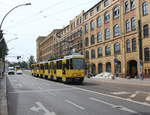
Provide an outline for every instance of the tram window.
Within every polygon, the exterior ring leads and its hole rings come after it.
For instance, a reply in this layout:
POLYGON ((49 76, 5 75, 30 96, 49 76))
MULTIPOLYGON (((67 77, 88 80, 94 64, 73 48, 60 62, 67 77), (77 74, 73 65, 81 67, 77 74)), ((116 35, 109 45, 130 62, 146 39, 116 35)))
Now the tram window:
POLYGON ((78 59, 72 59, 71 61, 72 63, 71 64, 73 69, 84 69, 85 67, 85 65, 84 60, 79 58, 80 59, 76 58, 78 59))
POLYGON ((69 60, 66 60, 66 68, 69 69, 69 64, 70 66, 69 61, 69 60))
POLYGON ((70 59, 70 63, 69 66, 70 64, 70 69, 73 69, 73 66, 72 59, 70 59))
POLYGON ((48 63, 46 63, 45 65, 44 63, 44 68, 47 69, 48 69, 48 63))
POLYGON ((57 69, 62 69, 62 61, 58 61, 57 64, 57 69))

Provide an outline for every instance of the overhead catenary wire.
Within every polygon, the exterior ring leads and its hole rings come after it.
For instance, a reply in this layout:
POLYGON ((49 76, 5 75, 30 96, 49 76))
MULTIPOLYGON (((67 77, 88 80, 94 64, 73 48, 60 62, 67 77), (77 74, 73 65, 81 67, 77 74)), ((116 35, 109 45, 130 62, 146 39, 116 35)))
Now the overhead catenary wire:
POLYGON ((6 29, 10 28, 15 27, 13 26, 20 23, 21 25, 23 21, 25 21, 29 20, 29 21, 34 18, 36 18, 36 16, 38 16, 45 12, 45 11, 50 9, 51 7, 51 9, 59 5, 61 5, 61 2, 62 4, 64 0, 62 0, 58 2, 43 9, 38 11, 38 12, 35 13, 27 17, 22 19, 18 22, 17 22, 9 27, 5 29, 8 30, 6 29))
POLYGON ((68 12, 72 9, 79 8, 77 6, 86 5, 90 3, 88 2, 95 2, 93 1, 89 1, 87 2, 85 4, 85 2, 81 4, 77 4, 77 5, 73 7, 62 9, 61 12, 59 11, 51 13, 53 14, 47 15, 42 15, 42 17, 39 17, 39 19, 36 18, 32 20, 27 21, 29 22, 21 23, 21 24, 14 27, 14 26, 9 27, 4 30, 8 30, 12 28, 13 27, 14 28, 18 26, 20 26, 34 22, 33 23, 43 20, 41 19, 44 19, 51 16, 59 15, 60 12, 61 13, 63 11, 67 11, 68 12))

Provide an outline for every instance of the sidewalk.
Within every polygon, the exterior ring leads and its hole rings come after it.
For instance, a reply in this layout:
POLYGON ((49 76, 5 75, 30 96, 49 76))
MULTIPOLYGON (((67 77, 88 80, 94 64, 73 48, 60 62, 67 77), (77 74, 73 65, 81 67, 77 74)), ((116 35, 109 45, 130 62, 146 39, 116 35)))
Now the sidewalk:
POLYGON ((120 78, 116 78, 113 80, 109 78, 110 79, 106 78, 93 78, 95 77, 91 78, 90 79, 103 82, 108 82, 112 83, 123 84, 136 85, 146 86, 150 86, 150 79, 146 79, 142 80, 138 79, 132 79, 120 78))
POLYGON ((4 76, 4 77, 0 79, 0 115, 8 115, 7 106, 7 101, 6 88, 6 76, 4 76))

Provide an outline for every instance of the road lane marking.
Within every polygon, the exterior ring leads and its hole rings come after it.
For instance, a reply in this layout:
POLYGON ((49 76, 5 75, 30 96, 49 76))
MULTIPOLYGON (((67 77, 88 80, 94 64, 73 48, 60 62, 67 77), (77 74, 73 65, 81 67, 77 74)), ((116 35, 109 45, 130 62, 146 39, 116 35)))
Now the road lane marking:
POLYGON ((118 95, 131 94, 131 92, 111 92, 111 94, 118 95))
POLYGON ((65 101, 70 104, 73 105, 78 108, 82 110, 85 110, 85 108, 71 101, 66 99, 65 101))
POLYGON ((53 95, 51 96, 56 96, 56 94, 49 91, 48 90, 48 94, 53 95))
POLYGON ((63 88, 61 89, 57 89, 43 90, 28 90, 24 91, 26 90, 22 91, 18 91, 8 92, 8 94, 12 94, 23 93, 34 93, 43 92, 56 91, 61 91, 68 90, 72 90, 72 88, 63 88))
POLYGON ((90 90, 86 89, 83 89, 78 87, 70 86, 71 87, 75 89, 77 89, 83 91, 92 93, 105 96, 113 98, 118 99, 125 101, 126 101, 138 104, 150 107, 150 104, 148 104, 141 102, 132 100, 127 98, 128 99, 120 97, 112 95, 102 93, 90 90))
POLYGON ((145 100, 150 102, 150 92, 149 94, 145 99, 145 100))
POLYGON ((47 109, 46 108, 41 102, 36 102, 36 105, 38 106, 34 106, 29 109, 35 112, 40 112, 41 109, 42 111, 43 109, 44 113, 43 115, 56 115, 56 113, 55 112, 51 112, 47 109))
POLYGON ((135 93, 131 95, 130 98, 132 98, 136 97, 137 93, 135 93))
POLYGON ((116 108, 120 110, 127 111, 128 112, 137 114, 137 112, 128 108, 124 107, 125 106, 120 106, 110 103, 109 103, 105 101, 94 98, 88 98, 91 100, 105 104, 111 106, 112 108, 116 108))

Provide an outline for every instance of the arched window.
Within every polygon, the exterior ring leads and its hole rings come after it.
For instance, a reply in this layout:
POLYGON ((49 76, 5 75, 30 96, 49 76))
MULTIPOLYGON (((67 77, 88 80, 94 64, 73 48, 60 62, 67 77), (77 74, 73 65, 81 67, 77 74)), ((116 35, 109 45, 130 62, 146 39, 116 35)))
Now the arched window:
POLYGON ((108 62, 106 64, 106 72, 111 72, 111 64, 112 63, 108 62))
POLYGON ((133 38, 132 41, 132 51, 135 52, 136 50, 136 38, 133 38))
POLYGON ((105 14, 104 12, 104 19, 105 23, 109 23, 110 21, 110 15, 107 11, 105 14))
POLYGON ((150 52, 149 48, 144 48, 144 57, 145 61, 150 61, 150 52))
POLYGON ((91 35, 91 45, 95 44, 95 36, 93 35, 91 35))
POLYGON ((120 43, 115 43, 114 46, 114 54, 120 54, 120 43))
POLYGON ((111 29, 107 28, 105 30, 105 38, 106 40, 110 39, 110 30, 111 29))
POLYGON ((95 26, 95 22, 93 20, 90 22, 90 26, 91 30, 94 30, 95 26))
POLYGON ((102 16, 99 16, 97 19, 97 25, 98 27, 102 26, 102 16))
POLYGON ((120 63, 119 59, 117 63, 115 63, 115 73, 121 73, 121 62, 120 63))
POLYGON ((143 16, 147 15, 148 13, 148 2, 144 2, 142 5, 143 16))
POLYGON ((130 30, 130 20, 126 20, 126 32, 129 32, 130 30))
POLYGON ((97 42, 103 41, 102 40, 102 32, 98 32, 97 35, 97 42))
POLYGON ((130 2, 131 10, 135 9, 135 0, 130 0, 130 2))
POLYGON ((149 37, 149 28, 148 24, 147 24, 143 26, 143 34, 144 38, 149 37))
POLYGON ((127 40, 126 43, 126 48, 127 52, 130 52, 131 50, 130 44, 130 40, 127 40))
POLYGON ((98 73, 102 73, 103 71, 103 65, 104 64, 100 63, 98 65, 98 73))
POLYGON ((131 19, 131 27, 132 31, 135 31, 136 29, 136 18, 134 17, 132 18, 131 19))
POLYGON ((116 24, 113 29, 114 29, 114 36, 116 36, 120 35, 120 26, 117 24, 116 24))
POLYGON ((119 17, 120 11, 119 12, 119 7, 117 6, 113 8, 113 18, 115 18, 119 17))
POLYGON ((111 56, 111 46, 106 46, 105 49, 105 55, 107 56, 111 56))
POLYGON ((95 50, 93 48, 91 51, 91 58, 95 58, 96 57, 95 52, 95 50))
POLYGON ((88 60, 89 58, 89 51, 86 51, 85 54, 85 56, 88 60))
POLYGON ((88 24, 85 24, 85 33, 87 33, 89 29, 88 24))
POLYGON ((88 37, 86 38, 85 39, 85 46, 87 47, 89 45, 89 41, 88 37))
POLYGON ((127 0, 125 3, 125 12, 128 12, 130 10, 129 3, 127 0))
POLYGON ((101 47, 99 47, 97 51, 98 57, 102 57, 103 56, 103 52, 101 47))

